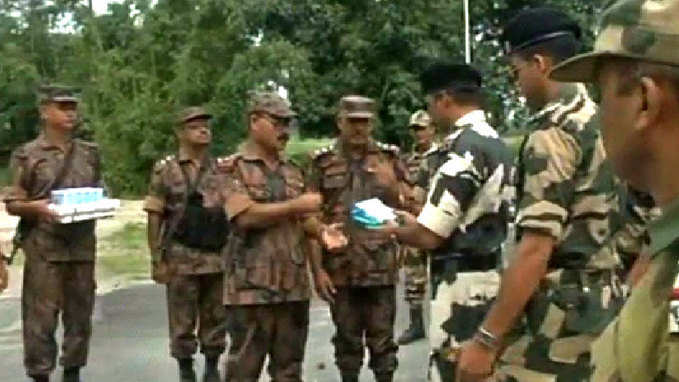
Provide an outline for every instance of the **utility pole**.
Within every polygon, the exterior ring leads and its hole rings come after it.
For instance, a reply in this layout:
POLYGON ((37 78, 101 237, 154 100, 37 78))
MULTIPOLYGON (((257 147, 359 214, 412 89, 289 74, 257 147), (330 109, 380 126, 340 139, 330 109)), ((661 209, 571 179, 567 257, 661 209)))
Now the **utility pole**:
POLYGON ((469 0, 463 0, 464 23, 465 35, 465 61, 467 64, 471 64, 471 36, 470 31, 469 8, 469 0))

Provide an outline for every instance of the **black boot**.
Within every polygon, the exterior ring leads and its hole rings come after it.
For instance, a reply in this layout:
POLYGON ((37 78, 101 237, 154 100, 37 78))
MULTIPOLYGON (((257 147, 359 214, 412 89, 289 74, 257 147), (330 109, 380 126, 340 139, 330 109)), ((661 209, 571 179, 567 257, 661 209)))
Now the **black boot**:
POLYGON ((401 335, 398 339, 398 343, 401 345, 406 345, 420 339, 425 338, 425 333, 423 325, 423 310, 421 306, 416 307, 411 307, 410 312, 410 325, 401 335))
POLYGON ((196 382, 196 376, 193 367, 193 358, 187 358, 185 359, 178 359, 179 366, 180 382, 196 382))
POLYGON ((341 375, 341 381, 344 382, 358 382, 359 380, 359 378, 358 373, 348 373, 342 372, 341 375))
POLYGON ((34 382, 49 382, 49 375, 32 375, 31 378, 34 382))
POLYGON ((393 378, 393 372, 389 372, 387 373, 383 373, 375 374, 375 378, 376 382, 392 382, 393 378))
POLYGON ((207 357, 206 355, 205 362, 205 367, 203 379, 203 382, 221 382, 219 373, 218 368, 218 363, 219 357, 207 357))
POLYGON ((80 368, 78 367, 70 367, 72 368, 68 368, 64 369, 62 382, 80 382, 80 378, 79 374, 80 368))

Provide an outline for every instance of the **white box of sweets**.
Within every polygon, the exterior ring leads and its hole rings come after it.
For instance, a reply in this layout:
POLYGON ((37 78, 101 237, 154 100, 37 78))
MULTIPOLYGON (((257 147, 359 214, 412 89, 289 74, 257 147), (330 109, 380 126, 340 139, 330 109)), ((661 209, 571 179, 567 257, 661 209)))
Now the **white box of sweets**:
POLYGON ((51 191, 51 202, 49 206, 51 210, 56 211, 59 216, 59 223, 66 224, 80 221, 104 218, 113 216, 116 209, 120 208, 120 200, 106 198, 102 188, 85 187, 81 188, 71 188, 51 191))

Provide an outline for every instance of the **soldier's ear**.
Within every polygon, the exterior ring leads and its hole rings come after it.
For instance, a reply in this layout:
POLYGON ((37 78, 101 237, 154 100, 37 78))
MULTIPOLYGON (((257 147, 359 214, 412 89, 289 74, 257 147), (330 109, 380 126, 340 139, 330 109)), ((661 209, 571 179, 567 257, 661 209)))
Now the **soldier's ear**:
POLYGON ((663 90, 657 80, 652 77, 644 76, 639 81, 640 90, 639 94, 640 100, 639 114, 637 120, 637 128, 642 129, 652 126, 658 125, 662 114, 663 106, 666 102, 666 96, 674 96, 673 94, 669 94, 663 90))
POLYGON ((531 61, 538 69, 542 73, 546 76, 548 76, 553 66, 553 62, 551 58, 541 54, 537 53, 531 57, 531 61))

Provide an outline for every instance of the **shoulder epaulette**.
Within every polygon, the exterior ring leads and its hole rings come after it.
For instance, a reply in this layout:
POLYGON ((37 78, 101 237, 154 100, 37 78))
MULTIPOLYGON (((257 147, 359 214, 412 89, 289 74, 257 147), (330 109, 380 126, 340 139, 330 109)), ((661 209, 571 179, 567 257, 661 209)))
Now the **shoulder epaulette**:
POLYGON ((397 156, 400 155, 400 149, 399 147, 395 145, 385 144, 380 142, 376 142, 376 145, 381 151, 390 153, 397 156))
POLYGON ((230 172, 233 168, 235 165, 236 161, 240 155, 237 153, 232 155, 217 157, 215 161, 217 168, 222 172, 230 172))
POLYGON ((81 140, 83 139, 79 139, 75 141, 87 148, 96 150, 99 147, 97 143, 91 141, 81 140))
POLYGON ((311 156, 312 160, 316 160, 325 155, 332 153, 334 150, 334 144, 333 144, 321 148, 314 151, 311 156))
POLYGON ((169 163, 175 160, 175 155, 167 155, 167 156, 157 161, 154 166, 154 171, 157 172, 163 171, 169 163))

